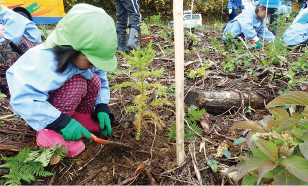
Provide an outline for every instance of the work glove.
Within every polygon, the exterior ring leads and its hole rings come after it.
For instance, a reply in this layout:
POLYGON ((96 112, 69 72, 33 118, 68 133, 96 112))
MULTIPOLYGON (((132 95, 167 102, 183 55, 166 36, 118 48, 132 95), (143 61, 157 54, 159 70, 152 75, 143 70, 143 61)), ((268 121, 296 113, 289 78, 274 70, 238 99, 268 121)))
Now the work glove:
POLYGON ((262 46, 261 47, 261 43, 259 39, 256 43, 253 39, 251 42, 252 42, 252 46, 251 44, 249 47, 250 50, 254 50, 255 49, 260 50, 262 46))
POLYGON ((231 9, 228 10, 230 15, 232 13, 232 9, 231 9))
POLYGON ((111 121, 109 117, 109 114, 108 114, 104 112, 98 112, 97 115, 98 120, 102 135, 106 136, 111 134, 112 130, 111 125, 111 121))
POLYGON ((91 139, 91 133, 77 121, 75 119, 71 119, 71 120, 67 126, 65 128, 61 129, 61 132, 64 139, 71 141, 79 141, 81 139, 82 135, 83 134, 86 138, 91 139))

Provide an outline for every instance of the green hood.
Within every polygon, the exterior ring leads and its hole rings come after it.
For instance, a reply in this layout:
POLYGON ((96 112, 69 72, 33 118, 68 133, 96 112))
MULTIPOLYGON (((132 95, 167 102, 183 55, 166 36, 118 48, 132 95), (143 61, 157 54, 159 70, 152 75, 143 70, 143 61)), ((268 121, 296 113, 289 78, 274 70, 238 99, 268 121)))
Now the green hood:
POLYGON ((117 47, 117 38, 114 21, 103 9, 91 5, 85 4, 76 4, 67 14, 57 25, 55 29, 48 37, 44 44, 45 48, 51 48, 57 45, 68 45, 72 46, 76 50, 82 52, 94 66, 104 71, 113 71, 117 66, 117 60, 115 56, 116 51, 117 47))

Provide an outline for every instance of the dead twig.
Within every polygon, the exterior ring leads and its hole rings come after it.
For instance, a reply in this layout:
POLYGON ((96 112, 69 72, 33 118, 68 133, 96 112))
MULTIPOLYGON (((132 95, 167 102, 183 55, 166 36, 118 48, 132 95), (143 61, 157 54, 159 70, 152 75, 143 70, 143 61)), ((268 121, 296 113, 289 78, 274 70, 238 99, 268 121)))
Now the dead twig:
POLYGON ((79 171, 86 167, 89 163, 90 163, 98 156, 102 149, 103 149, 104 145, 100 144, 100 148, 93 158, 91 159, 87 162, 81 167, 77 169, 79 171))

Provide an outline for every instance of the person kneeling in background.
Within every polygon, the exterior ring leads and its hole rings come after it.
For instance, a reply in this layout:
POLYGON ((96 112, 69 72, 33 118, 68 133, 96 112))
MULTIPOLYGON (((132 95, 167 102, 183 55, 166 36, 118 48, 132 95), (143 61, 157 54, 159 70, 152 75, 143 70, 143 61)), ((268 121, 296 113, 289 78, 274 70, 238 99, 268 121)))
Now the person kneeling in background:
POLYGON ((13 64, 7 71, 6 75, 11 96, 10 103, 15 113, 19 115, 34 129, 38 131, 37 140, 38 144, 44 147, 54 146, 59 143, 65 146, 68 152, 67 157, 74 157, 80 154, 85 148, 84 144, 81 140, 83 134, 86 138, 91 139, 91 135, 89 130, 100 132, 105 136, 111 134, 111 123, 115 119, 108 106, 110 95, 106 71, 113 71, 117 66, 117 59, 115 55, 117 47, 117 38, 115 26, 113 19, 102 9, 88 4, 77 4, 67 14, 57 25, 55 29, 48 37, 46 41, 42 44, 30 49, 13 64))
POLYGON ((233 20, 229 21, 224 30, 223 37, 224 42, 229 36, 228 33, 231 33, 231 37, 235 38, 241 35, 250 40, 258 50, 261 49, 261 43, 259 39, 259 37, 263 37, 264 31, 265 29, 265 35, 264 40, 268 42, 270 41, 274 41, 275 37, 272 32, 269 31, 267 27, 264 27, 265 16, 267 17, 274 13, 277 8, 278 8, 279 0, 268 0, 268 7, 267 13, 268 15, 266 16, 266 12, 267 0, 260 0, 258 5, 256 7, 243 12, 239 15, 233 20))
MULTIPOLYGON (((0 4, 0 44, 4 44, 5 40, 10 40, 14 44, 18 46, 18 53, 21 54, 28 50, 30 48, 34 47, 42 42, 41 38, 41 34, 38 28, 32 20, 32 16, 27 10, 22 7, 14 7, 14 11, 9 9, 5 6, 0 4)), ((13 48, 16 53, 17 51, 13 48)))
POLYGON ((308 12, 304 13, 306 14, 297 14, 299 15, 295 18, 293 23, 287 28, 283 34, 283 40, 285 43, 284 45, 290 46, 291 47, 296 46, 301 47, 299 46, 304 46, 304 47, 308 45, 308 12))

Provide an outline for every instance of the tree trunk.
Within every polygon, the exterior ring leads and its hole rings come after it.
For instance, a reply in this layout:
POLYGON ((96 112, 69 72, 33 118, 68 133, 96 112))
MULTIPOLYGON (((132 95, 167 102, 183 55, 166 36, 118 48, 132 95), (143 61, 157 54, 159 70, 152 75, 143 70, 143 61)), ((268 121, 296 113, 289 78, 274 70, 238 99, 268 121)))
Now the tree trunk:
POLYGON ((226 111, 232 107, 234 106, 235 107, 240 108, 242 104, 242 98, 244 101, 244 105, 242 105, 246 107, 250 106, 252 108, 256 109, 260 109, 265 108, 265 104, 266 104, 274 98, 266 98, 262 96, 255 92, 243 93, 238 92, 234 91, 223 91, 219 92, 209 91, 198 91, 196 90, 194 91, 189 92, 184 101, 187 106, 194 105, 198 107, 199 109, 204 108, 206 109, 208 113, 215 114, 220 114, 226 111))

